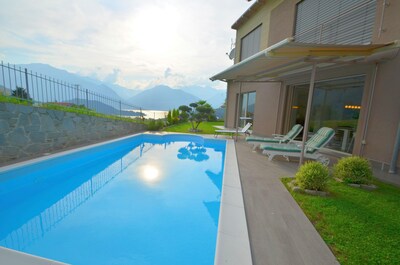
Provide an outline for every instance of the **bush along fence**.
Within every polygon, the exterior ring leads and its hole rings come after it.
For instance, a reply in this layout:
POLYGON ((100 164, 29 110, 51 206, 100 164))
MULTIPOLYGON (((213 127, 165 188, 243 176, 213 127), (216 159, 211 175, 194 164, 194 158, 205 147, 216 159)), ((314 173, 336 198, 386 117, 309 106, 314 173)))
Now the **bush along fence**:
POLYGON ((81 87, 79 84, 70 84, 66 82, 60 81, 42 74, 34 73, 25 68, 18 67, 14 65, 6 64, 2 61, 0 65, 0 95, 3 97, 13 98, 27 102, 26 103, 41 106, 51 105, 54 107, 69 107, 80 108, 89 112, 93 111, 102 114, 123 117, 144 117, 143 113, 140 107, 134 106, 120 100, 102 95, 81 87))

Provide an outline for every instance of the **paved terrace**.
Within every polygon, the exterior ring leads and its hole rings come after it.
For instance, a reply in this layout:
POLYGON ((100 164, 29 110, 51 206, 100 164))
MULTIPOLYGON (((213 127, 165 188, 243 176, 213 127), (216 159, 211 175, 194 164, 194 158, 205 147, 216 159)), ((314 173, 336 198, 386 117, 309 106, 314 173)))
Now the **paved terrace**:
POLYGON ((339 264, 330 250, 280 180, 281 177, 293 177, 297 169, 298 163, 283 161, 270 161, 259 152, 252 152, 252 145, 246 144, 242 138, 236 142, 236 149, 244 200, 249 235, 253 261, 253 265, 275 265, 286 264, 290 265, 305 264, 309 265, 314 264, 318 265, 325 264, 339 264))

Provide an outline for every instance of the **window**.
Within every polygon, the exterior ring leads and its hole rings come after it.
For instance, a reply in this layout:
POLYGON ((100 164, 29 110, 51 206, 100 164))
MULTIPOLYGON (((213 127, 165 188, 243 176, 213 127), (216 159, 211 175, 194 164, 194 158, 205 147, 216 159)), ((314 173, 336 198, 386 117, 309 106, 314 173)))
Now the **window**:
POLYGON ((240 115, 239 118, 240 119, 239 124, 243 128, 247 122, 252 122, 252 121, 254 117, 255 104, 256 96, 256 92, 252 92, 248 93, 245 93, 241 95, 240 115))
MULTIPOLYGON (((331 141, 327 147, 331 149, 343 152, 352 153, 361 106, 364 83, 365 76, 356 76, 339 79, 319 82, 315 84, 315 88, 311 110, 309 134, 317 131, 320 127, 329 127, 335 129, 335 136, 331 141)), ((307 103, 309 84, 299 85, 293 87, 290 107, 289 122, 290 127, 297 123, 304 125, 307 103)))
POLYGON ((241 50, 240 59, 241 61, 249 57, 258 52, 259 52, 260 48, 260 47, 261 25, 260 25, 244 37, 242 38, 241 43, 241 50))
POLYGON ((376 7, 376 1, 374 0, 310 0, 303 0, 297 6, 295 34, 297 42, 314 43, 337 44, 367 44, 371 42, 373 27, 375 19, 376 7))

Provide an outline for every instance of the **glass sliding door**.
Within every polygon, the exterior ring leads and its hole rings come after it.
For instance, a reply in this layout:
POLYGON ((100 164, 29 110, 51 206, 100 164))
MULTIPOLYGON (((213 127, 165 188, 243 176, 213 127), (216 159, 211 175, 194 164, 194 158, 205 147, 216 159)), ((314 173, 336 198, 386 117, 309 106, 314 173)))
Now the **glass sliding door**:
POLYGON ((256 96, 256 92, 251 92, 249 93, 243 93, 241 96, 240 112, 239 119, 239 126, 244 127, 247 122, 252 122, 254 117, 255 105, 256 96))
MULTIPOLYGON (((293 89, 292 102, 292 104, 290 104, 290 113, 289 115, 290 119, 289 123, 291 128, 296 124, 300 124, 304 126, 307 103, 308 93, 309 86, 303 85, 299 86, 295 86, 295 89, 293 89)), ((298 136, 300 140, 302 136, 302 131, 298 136)))
MULTIPOLYGON (((315 88, 311 110, 309 133, 312 134, 322 127, 329 127, 335 129, 335 138, 328 144, 328 148, 348 153, 352 153, 357 127, 361 105, 362 96, 364 85, 365 76, 357 76, 339 79, 329 80, 315 83, 315 88)), ((293 87, 292 96, 290 107, 289 120, 289 125, 292 126, 297 123, 304 125, 305 114, 306 110, 309 84, 297 85, 293 87)))

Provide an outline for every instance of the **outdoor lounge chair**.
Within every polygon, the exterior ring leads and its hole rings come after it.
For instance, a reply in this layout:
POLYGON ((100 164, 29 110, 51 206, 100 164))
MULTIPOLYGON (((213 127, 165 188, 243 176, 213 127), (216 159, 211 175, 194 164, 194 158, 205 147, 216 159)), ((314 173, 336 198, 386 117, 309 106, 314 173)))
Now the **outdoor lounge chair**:
POLYGON ((231 138, 237 132, 239 134, 248 134, 248 131, 249 129, 252 125, 252 123, 247 123, 241 130, 233 129, 223 129, 215 130, 215 132, 214 136, 216 137, 221 133, 227 133, 231 135, 231 138))
POLYGON ((253 152, 260 144, 265 143, 288 143, 294 140, 295 136, 296 138, 302 130, 303 126, 299 124, 295 124, 292 128, 286 135, 272 134, 272 137, 263 137, 253 136, 251 135, 246 137, 246 142, 253 144, 253 152))
MULTIPOLYGON (((334 136, 335 132, 332 128, 322 127, 305 143, 305 149, 304 156, 305 158, 314 159, 325 165, 329 165, 329 158, 326 157, 319 153, 319 150, 325 146, 334 136)), ((302 144, 301 142, 292 143, 284 144, 261 144, 259 148, 263 150, 263 154, 267 155, 270 161, 277 155, 284 156, 288 161, 290 157, 300 157, 302 144)))

